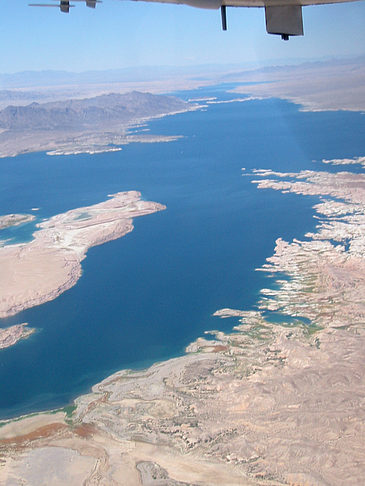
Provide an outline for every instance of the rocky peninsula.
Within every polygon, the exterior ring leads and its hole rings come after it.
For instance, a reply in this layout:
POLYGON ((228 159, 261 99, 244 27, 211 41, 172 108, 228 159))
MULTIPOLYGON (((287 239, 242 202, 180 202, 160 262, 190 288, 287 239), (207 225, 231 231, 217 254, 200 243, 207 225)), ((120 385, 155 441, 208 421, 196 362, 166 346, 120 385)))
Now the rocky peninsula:
POLYGON ((268 274, 268 288, 263 289, 257 308, 252 310, 222 309, 216 312, 217 318, 237 318, 236 325, 230 334, 212 330, 213 339, 200 338, 189 346, 185 356, 157 364, 144 371, 122 370, 95 385, 89 394, 77 398, 73 406, 52 414, 43 413, 20 420, 3 422, 0 432, 1 463, 0 480, 7 486, 14 484, 34 485, 39 483, 39 470, 45 484, 174 486, 189 485, 291 485, 328 486, 361 485, 365 476, 365 452, 363 439, 365 432, 365 382, 363 368, 365 357, 364 305, 365 283, 365 178, 363 174, 305 171, 298 173, 281 173, 270 170, 257 170, 251 176, 260 190, 268 189, 319 197, 314 207, 318 227, 301 241, 277 239, 275 252, 259 270, 268 274), (272 318, 273 314, 284 317, 281 321, 272 318))
POLYGON ((75 285, 82 273, 81 263, 90 247, 96 246, 121 237, 133 230, 133 218, 155 212, 166 208, 160 204, 141 200, 141 194, 135 191, 117 193, 110 196, 108 200, 91 206, 74 209, 55 216, 38 224, 38 230, 34 233, 32 242, 21 244, 7 245, 0 248, 0 265, 2 270, 0 276, 0 319, 12 315, 24 309, 35 306, 54 299, 63 292, 75 285))

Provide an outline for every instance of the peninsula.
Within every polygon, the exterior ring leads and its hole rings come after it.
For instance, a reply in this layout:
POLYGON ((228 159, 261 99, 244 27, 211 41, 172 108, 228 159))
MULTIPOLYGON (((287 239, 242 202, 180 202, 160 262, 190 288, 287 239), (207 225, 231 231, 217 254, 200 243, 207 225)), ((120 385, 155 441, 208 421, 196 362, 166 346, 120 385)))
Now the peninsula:
MULTIPOLYGON (((133 91, 125 94, 109 93, 89 98, 71 99, 41 103, 34 102, 24 106, 8 106, 0 111, 0 157, 15 156, 19 154, 40 151, 47 151, 54 155, 78 153, 96 153, 120 150, 119 146, 134 142, 148 142, 165 140, 162 136, 147 134, 140 134, 130 135, 129 129, 150 119, 197 109, 197 105, 185 102, 177 97, 133 91)), ((166 137, 166 141, 174 140, 174 137, 166 137)))
POLYGON ((235 329, 229 334, 212 330, 213 339, 200 338, 189 346, 185 356, 157 364, 144 371, 121 370, 93 387, 90 393, 76 399, 72 408, 5 421, 0 429, 0 446, 2 461, 0 479, 5 484, 37 484, 40 469, 44 483, 75 485, 83 484, 136 486, 231 485, 282 486, 286 485, 337 486, 362 484, 365 476, 364 443, 365 425, 363 364, 365 359, 365 333, 363 325, 365 285, 365 175, 346 172, 305 171, 298 173, 280 173, 268 169, 255 171, 249 175, 260 190, 274 190, 318 197, 318 202, 314 207, 318 228, 303 239, 287 242, 279 237, 274 253, 259 270, 267 273, 273 284, 262 290, 257 308, 253 310, 223 308, 215 313, 218 318, 237 318, 235 329))
POLYGON ((38 229, 33 235, 33 241, 22 244, 6 245, 0 248, 0 266, 2 270, 0 274, 0 319, 17 313, 22 310, 54 299, 63 292, 75 285, 82 273, 81 264, 89 248, 121 237, 133 230, 133 218, 165 209, 161 204, 141 200, 141 193, 134 191, 116 193, 110 196, 108 200, 91 206, 74 209, 62 214, 57 215, 37 225, 38 229))

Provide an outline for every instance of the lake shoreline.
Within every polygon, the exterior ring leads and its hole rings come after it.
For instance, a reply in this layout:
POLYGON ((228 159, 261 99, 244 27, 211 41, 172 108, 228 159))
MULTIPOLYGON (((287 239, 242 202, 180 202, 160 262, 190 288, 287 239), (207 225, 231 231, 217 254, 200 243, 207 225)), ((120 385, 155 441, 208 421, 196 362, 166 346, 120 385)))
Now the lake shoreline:
MULTIPOLYGON (((231 334, 213 330, 213 339, 199 338, 189 346, 184 356, 155 364, 142 371, 126 370, 118 371, 92 387, 90 393, 77 397, 70 414, 56 409, 54 418, 45 412, 28 419, 5 421, 0 429, 0 446, 6 463, 1 474, 5 478, 15 475, 25 478, 40 459, 47 460, 44 472, 45 476, 65 465, 61 457, 71 457, 86 478, 93 471, 108 481, 147 485, 157 474, 174 484, 187 481, 192 484, 209 480, 209 484, 255 485, 309 482, 338 485, 349 479, 356 485, 365 472, 361 464, 361 445, 365 419, 360 403, 365 384, 359 381, 364 358, 365 334, 362 328, 362 297, 365 286, 364 237, 361 230, 365 225, 365 176, 348 172, 331 173, 310 171, 284 173, 257 169, 250 175, 260 190, 272 190, 325 197, 314 209, 319 222, 316 231, 307 234, 305 239, 288 242, 278 238, 274 253, 259 270, 272 275, 279 275, 274 289, 263 289, 257 310, 222 309, 216 312, 217 317, 239 319, 231 334), (291 317, 293 322, 273 323, 263 316, 273 311, 291 317), (311 325, 301 323, 299 317, 309 320, 311 325), (26 421, 26 433, 22 432, 22 420, 26 421), (294 446, 298 452, 294 457, 290 452, 294 446), (280 274, 290 276, 288 280, 281 280, 280 274), (92 455, 85 446, 94 448, 92 455)), ((72 469, 67 467, 64 471, 71 482, 72 469)))

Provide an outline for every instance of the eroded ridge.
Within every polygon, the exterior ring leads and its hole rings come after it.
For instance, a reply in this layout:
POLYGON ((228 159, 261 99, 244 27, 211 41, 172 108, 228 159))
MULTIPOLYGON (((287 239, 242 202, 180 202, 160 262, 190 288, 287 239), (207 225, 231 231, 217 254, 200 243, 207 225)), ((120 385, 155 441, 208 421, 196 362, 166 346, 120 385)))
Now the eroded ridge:
POLYGON ((33 240, 29 243, 9 245, 0 248, 0 319, 15 314, 20 311, 54 299, 63 292, 75 285, 82 273, 81 263, 89 248, 121 237, 133 230, 133 218, 152 213, 164 209, 163 205, 153 202, 142 201, 139 191, 117 192, 106 201, 90 206, 71 210, 53 217, 37 225, 39 229, 33 235, 33 240))
POLYGON ((189 346, 185 356, 154 365, 143 372, 120 371, 94 386, 91 392, 77 399, 72 413, 44 414, 5 424, 0 430, 3 464, 0 474, 6 484, 35 484, 36 471, 41 470, 43 479, 60 478, 59 484, 138 485, 168 484, 233 485, 361 485, 365 476, 365 451, 363 441, 365 430, 365 380, 363 370, 365 355, 364 309, 365 180, 363 175, 306 171, 299 174, 285 174, 268 171, 256 171, 259 187, 320 196, 324 198, 315 207, 318 225, 315 233, 307 234, 303 241, 285 242, 279 238, 274 254, 261 269, 276 279, 276 286, 264 290, 257 310, 220 309, 216 317, 240 319, 231 335, 213 330, 214 340, 201 338, 189 346), (271 311, 287 317, 282 324, 270 322, 271 311), (73 470, 79 471, 79 478, 73 479, 73 470))

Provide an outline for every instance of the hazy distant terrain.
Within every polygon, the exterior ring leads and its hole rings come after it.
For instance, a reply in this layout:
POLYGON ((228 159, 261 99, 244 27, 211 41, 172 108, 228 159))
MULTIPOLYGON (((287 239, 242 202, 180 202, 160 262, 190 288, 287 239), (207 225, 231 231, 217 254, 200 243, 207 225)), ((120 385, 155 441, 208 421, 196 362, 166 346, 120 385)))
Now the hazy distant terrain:
MULTIPOLYGON (((77 73, 58 71, 27 72, 11 74, 0 74, 0 157, 13 156, 21 153, 43 151, 62 154, 105 151, 137 139, 127 134, 128 127, 145 119, 197 108, 175 97, 164 95, 167 93, 224 83, 238 83, 234 91, 258 97, 277 97, 287 99, 303 106, 304 110, 316 111, 323 110, 344 110, 365 111, 365 57, 354 59, 325 61, 265 67, 258 69, 236 65, 218 66, 170 67, 126 69, 77 73)), ((152 137, 138 136, 138 141, 155 141, 152 137)))
POLYGON ((298 64, 278 65, 274 63, 270 66, 258 68, 242 63, 242 65, 214 65, 179 67, 157 67, 129 68, 101 71, 90 71, 78 73, 59 71, 33 71, 10 74, 0 74, 0 110, 10 105, 15 106, 70 99, 89 98, 104 94, 115 93, 125 93, 136 90, 158 94, 228 82, 246 83, 238 91, 255 95, 280 97, 303 103, 306 109, 340 109, 361 110, 365 109, 365 56, 351 59, 317 61, 298 64))
POLYGON ((99 71, 88 71, 79 73, 62 71, 28 71, 10 74, 0 74, 0 110, 10 105, 25 105, 34 102, 43 102, 92 97, 103 94, 116 93, 126 93, 135 90, 157 94, 161 94, 211 84, 217 77, 238 68, 230 65, 216 66, 206 66, 184 67, 155 67, 129 68, 99 71))
POLYGON ((174 66, 152 66, 136 67, 95 71, 74 72, 46 70, 40 71, 26 71, 10 74, 0 73, 0 89, 32 89, 41 87, 58 88, 61 86, 77 86, 110 84, 115 84, 128 82, 143 83, 152 83, 156 81, 165 81, 181 79, 192 77, 210 76, 217 75, 236 69, 242 69, 242 66, 232 65, 226 65, 174 66))
POLYGON ((365 56, 356 59, 342 60, 335 60, 323 62, 314 62, 297 65, 267 67, 258 70, 244 71, 228 74, 223 78, 225 82, 253 82, 259 84, 252 84, 240 87, 234 91, 260 96, 284 98, 303 105, 304 109, 312 111, 329 110, 343 110, 360 111, 365 110, 365 56))

